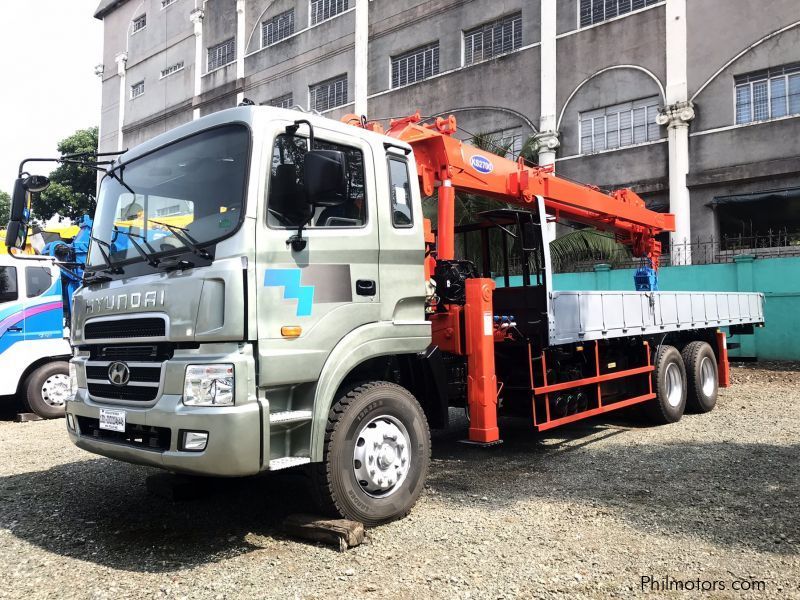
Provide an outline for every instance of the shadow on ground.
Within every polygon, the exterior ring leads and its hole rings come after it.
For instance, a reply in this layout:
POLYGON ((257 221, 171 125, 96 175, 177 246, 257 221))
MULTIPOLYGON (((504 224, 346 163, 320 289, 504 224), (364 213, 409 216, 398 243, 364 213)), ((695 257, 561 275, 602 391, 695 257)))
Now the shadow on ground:
MULTIPOLYGON (((595 506, 641 530, 684 535, 712 543, 786 554, 797 552, 800 517, 800 484, 796 472, 800 447, 733 443, 649 444, 596 444, 610 437, 623 441, 637 425, 625 419, 576 425, 547 437, 532 435, 529 424, 523 420, 503 422, 504 445, 487 450, 458 444, 464 432, 463 422, 434 436, 434 459, 428 485, 436 491, 436 502, 458 502, 461 509, 494 510, 535 498, 595 506), (479 503, 475 496, 488 496, 492 501, 479 503)), ((0 525, 20 539, 57 554, 129 571, 174 571, 258 550, 257 536, 281 537, 280 523, 289 513, 313 511, 305 473, 288 471, 241 480, 229 480, 193 501, 174 502, 147 492, 145 479, 158 471, 105 459, 93 459, 0 478, 0 525)))

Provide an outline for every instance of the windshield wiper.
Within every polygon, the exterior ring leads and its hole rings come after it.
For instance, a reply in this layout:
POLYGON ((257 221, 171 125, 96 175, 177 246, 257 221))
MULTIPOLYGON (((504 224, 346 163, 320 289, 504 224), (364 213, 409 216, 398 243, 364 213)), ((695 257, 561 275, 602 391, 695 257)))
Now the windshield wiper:
POLYGON ((113 274, 123 274, 124 270, 112 261, 109 253, 105 249, 112 250, 112 248, 110 244, 94 236, 90 236, 90 239, 98 244, 98 247, 109 269, 104 269, 104 272, 109 272, 113 274))
POLYGON ((95 274, 93 275, 88 275, 85 273, 81 283, 86 284, 104 283, 112 280, 112 278, 106 275, 95 274))
POLYGON ((151 254, 148 254, 136 240, 137 237, 143 240, 147 244, 151 251, 155 252, 145 237, 129 231, 125 231, 115 226, 113 229, 116 233, 121 233, 127 235, 130 241, 139 255, 152 267, 157 267, 160 261, 152 256, 151 254))
POLYGON ((188 230, 184 228, 150 219, 148 222, 163 226, 168 229, 173 235, 177 239, 195 254, 200 257, 206 259, 211 259, 211 255, 204 249, 199 247, 198 243, 188 234, 188 230))

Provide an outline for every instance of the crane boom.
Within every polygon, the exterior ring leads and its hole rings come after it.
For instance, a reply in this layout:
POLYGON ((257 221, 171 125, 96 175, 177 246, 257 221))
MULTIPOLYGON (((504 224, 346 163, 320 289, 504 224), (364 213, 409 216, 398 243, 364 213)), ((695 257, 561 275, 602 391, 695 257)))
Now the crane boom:
MULTIPOLYGON (((437 249, 439 259, 451 259, 454 252, 454 200, 456 190, 493 198, 505 203, 525 207, 535 206, 536 196, 543 196, 546 208, 558 219, 564 218, 613 233, 618 241, 630 247, 634 256, 648 258, 652 269, 657 270, 662 245, 655 239, 658 234, 675 228, 675 215, 655 212, 646 208, 644 200, 630 189, 622 189, 609 193, 556 176, 551 168, 526 166, 522 159, 514 161, 483 151, 452 136, 457 130, 455 117, 439 118, 433 123, 423 123, 418 112, 411 116, 393 120, 385 134, 408 143, 413 148, 422 190, 426 196, 432 196, 438 186, 439 209, 437 249)), ((363 123, 351 114, 342 120, 382 133, 380 125, 373 123, 363 123)))

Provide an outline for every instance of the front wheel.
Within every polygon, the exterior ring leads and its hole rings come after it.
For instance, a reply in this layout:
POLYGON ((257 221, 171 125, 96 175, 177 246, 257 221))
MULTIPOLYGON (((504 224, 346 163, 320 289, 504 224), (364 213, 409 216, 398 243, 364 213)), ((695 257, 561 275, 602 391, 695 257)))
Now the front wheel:
POLYGON ((24 388, 23 401, 26 409, 44 419, 49 419, 63 417, 65 412, 65 402, 71 398, 71 386, 68 363, 64 361, 55 361, 44 364, 33 371, 26 379, 24 388))
POLYGON ((431 446, 429 428, 423 411, 414 396, 405 388, 389 382, 377 381, 362 384, 343 395, 331 408, 326 429, 323 462, 314 467, 313 473, 321 507, 325 512, 360 522, 367 526, 374 526, 392 521, 408 514, 421 493, 429 467, 431 446))

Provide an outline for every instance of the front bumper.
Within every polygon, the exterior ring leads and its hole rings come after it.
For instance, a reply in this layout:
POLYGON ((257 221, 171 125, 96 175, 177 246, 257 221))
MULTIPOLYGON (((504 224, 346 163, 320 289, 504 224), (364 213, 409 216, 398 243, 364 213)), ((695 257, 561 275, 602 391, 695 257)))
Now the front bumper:
MULTIPOLYGON (((66 412, 73 417, 74 431, 67 426, 69 437, 76 446, 93 453, 128 462, 162 468, 172 471, 199 475, 229 477, 251 475, 263 470, 264 456, 270 456, 264 442, 269 439, 269 411, 266 400, 257 400, 252 380, 252 357, 240 357, 236 369, 236 405, 223 407, 206 407, 184 406, 180 392, 182 384, 176 377, 167 377, 161 394, 153 405, 138 406, 134 403, 110 402, 93 398, 89 394, 85 382, 84 357, 73 358, 78 374, 78 389, 75 398, 66 404, 66 412), (122 409, 126 414, 126 425, 129 430, 146 431, 156 427, 164 435, 162 447, 155 448, 106 435, 95 436, 89 423, 97 424, 101 408, 122 409), (201 452, 180 450, 182 431, 199 431, 208 433, 207 447, 201 452)), ((182 367, 173 363, 203 363, 202 357, 194 356, 171 361, 168 371, 180 372, 182 367)))

